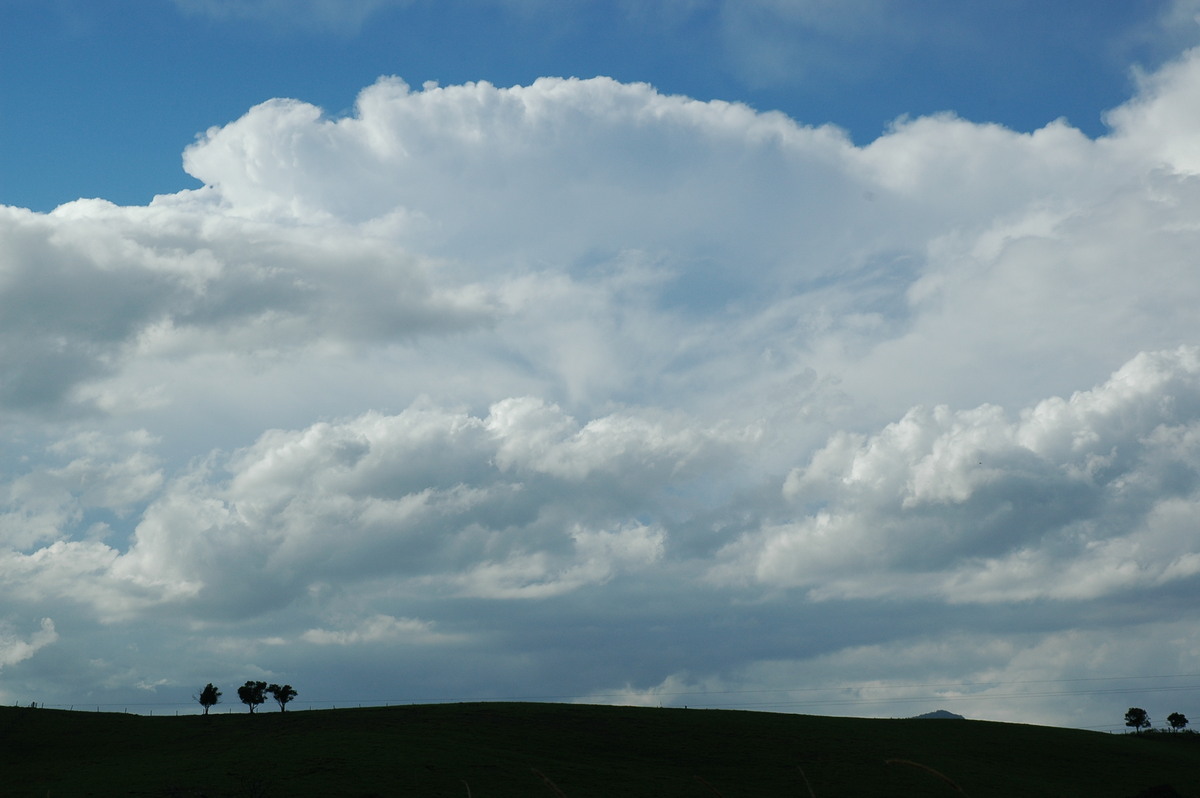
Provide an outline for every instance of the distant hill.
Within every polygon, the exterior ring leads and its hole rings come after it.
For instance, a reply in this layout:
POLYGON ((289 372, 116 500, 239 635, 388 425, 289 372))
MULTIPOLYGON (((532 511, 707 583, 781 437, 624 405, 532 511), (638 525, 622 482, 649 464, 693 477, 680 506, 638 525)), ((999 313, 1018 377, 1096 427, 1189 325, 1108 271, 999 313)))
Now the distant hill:
POLYGON ((209 716, 161 717, 0 707, 0 796, 416 796, 420 798, 639 798, 725 798, 881 796, 1123 798, 1143 794, 1200 796, 1200 734, 1117 734, 979 721, 928 723, 913 719, 858 719, 737 711, 514 703, 470 703, 358 709, 247 713, 218 711, 209 716))
POLYGON ((916 716, 912 719, 948 719, 965 720, 965 717, 948 711, 939 709, 931 712, 916 716))

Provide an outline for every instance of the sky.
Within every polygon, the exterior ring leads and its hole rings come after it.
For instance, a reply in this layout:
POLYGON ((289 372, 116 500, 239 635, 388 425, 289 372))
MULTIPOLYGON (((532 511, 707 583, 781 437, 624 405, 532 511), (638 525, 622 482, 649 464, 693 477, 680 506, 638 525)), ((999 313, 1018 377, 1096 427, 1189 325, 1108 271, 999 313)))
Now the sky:
POLYGON ((225 692, 217 711, 241 711, 235 688, 248 679, 293 684, 299 709, 437 701, 540 700, 903 718, 941 708, 972 718, 1119 731, 1127 708, 1200 714, 1200 152, 1200 1, 862 0, 0 0, 0 703, 161 714, 201 711, 192 698, 210 681, 225 692))

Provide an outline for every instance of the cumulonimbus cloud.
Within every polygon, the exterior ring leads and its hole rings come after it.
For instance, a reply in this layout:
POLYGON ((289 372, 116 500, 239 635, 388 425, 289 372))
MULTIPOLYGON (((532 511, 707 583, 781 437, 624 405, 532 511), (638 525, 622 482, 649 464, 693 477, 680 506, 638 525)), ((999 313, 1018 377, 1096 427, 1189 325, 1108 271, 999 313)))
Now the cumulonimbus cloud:
MULTIPOLYGON (((153 626, 166 648, 192 628, 231 628, 220 658, 264 670, 248 641, 272 639, 270 657, 420 643, 428 657, 468 626, 463 605, 478 610, 498 646, 539 645, 511 615, 518 606, 564 631, 597 606, 646 607, 646 626, 678 637, 646 661, 631 696, 683 669, 665 658, 711 638, 714 605, 732 630, 752 603, 758 628, 787 629, 798 608, 879 599, 946 613, 1033 601, 1055 604, 1062 629, 1080 604, 1186 588, 1199 568, 1186 527, 1196 505, 1198 285, 1194 273, 1200 191, 1191 138, 1200 53, 1145 79, 1137 97, 1111 115, 1112 134, 1093 140, 1061 121, 1027 135, 946 115, 899 121, 877 141, 858 147, 841 132, 740 105, 665 95, 644 84, 547 78, 528 86, 410 86, 388 77, 363 90, 353 114, 336 119, 299 100, 272 100, 196 140, 184 162, 207 185, 130 209, 84 199, 47 214, 0 210, 0 397, 7 461, 0 489, 0 600, 26 620, 77 612, 111 630, 153 626)), ((754 674, 791 637, 783 632, 709 665, 754 674)), ((589 672, 581 694, 629 681, 613 658, 589 672)), ((802 656, 836 661, 833 637, 815 640, 802 656)), ((860 650, 895 651, 899 643, 872 641, 860 623, 860 650)), ((78 624, 116 664, 127 656, 78 624)), ((139 673, 130 683, 159 684, 162 674, 139 673)), ((43 647, 42 657, 85 647, 43 647)))

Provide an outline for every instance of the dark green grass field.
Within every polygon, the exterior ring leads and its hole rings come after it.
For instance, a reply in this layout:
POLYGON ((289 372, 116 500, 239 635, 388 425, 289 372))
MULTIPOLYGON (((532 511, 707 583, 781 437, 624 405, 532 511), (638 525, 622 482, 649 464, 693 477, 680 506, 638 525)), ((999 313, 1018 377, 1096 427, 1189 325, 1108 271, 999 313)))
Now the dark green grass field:
POLYGON ((151 796, 444 796, 490 798, 564 795, 571 798, 759 796, 832 798, 836 796, 1073 796, 1125 798, 1163 785, 1173 789, 1157 795, 1200 796, 1200 735, 1116 735, 1055 728, 961 720, 875 720, 716 710, 656 709, 551 704, 478 703, 339 710, 214 714, 210 716, 158 717, 0 707, 0 796, 146 795, 151 796))

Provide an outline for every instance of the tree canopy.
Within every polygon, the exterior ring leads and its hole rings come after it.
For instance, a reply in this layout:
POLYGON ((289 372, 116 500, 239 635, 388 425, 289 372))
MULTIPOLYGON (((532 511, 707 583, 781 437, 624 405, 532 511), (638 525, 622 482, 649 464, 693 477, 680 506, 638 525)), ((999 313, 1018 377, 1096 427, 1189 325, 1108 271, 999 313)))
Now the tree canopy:
POLYGON ((286 705, 289 702, 297 695, 297 691, 289 685, 279 685, 274 683, 266 688, 267 691, 279 705, 281 711, 285 711, 286 705))
POLYGON ((251 713, 254 713, 257 707, 266 701, 265 695, 267 687, 267 682, 249 680, 243 686, 239 687, 237 692, 240 700, 248 706, 251 713))
POLYGON ((200 693, 197 699, 204 709, 204 714, 208 714, 211 707, 219 703, 219 699, 222 694, 220 690, 211 683, 208 683, 200 693))
POLYGON ((1151 724, 1149 716, 1144 709, 1137 707, 1130 707, 1125 715, 1125 725, 1135 729, 1138 733, 1143 728, 1148 728, 1151 724))

